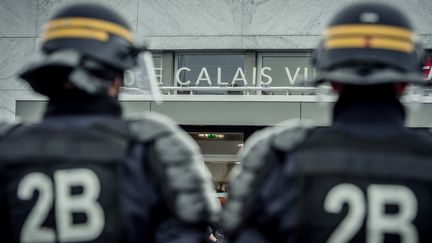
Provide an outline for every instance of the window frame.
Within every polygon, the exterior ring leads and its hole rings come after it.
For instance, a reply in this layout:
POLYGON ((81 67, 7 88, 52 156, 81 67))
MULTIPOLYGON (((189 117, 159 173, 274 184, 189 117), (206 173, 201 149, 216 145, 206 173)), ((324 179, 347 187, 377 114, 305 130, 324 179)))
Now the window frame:
MULTIPOLYGON (((194 51, 190 52, 186 51, 181 51, 179 52, 175 52, 174 55, 174 63, 173 82, 175 87, 180 87, 178 83, 176 81, 176 74, 179 68, 179 63, 180 63, 179 59, 181 55, 197 55, 195 56, 204 55, 244 55, 243 71, 246 77, 247 67, 247 59, 248 57, 247 52, 243 51, 239 52, 233 51, 228 51, 216 52, 208 51, 200 52, 194 51)), ((188 85, 191 86, 193 85, 188 85)), ((218 86, 213 86, 216 87, 218 86)))
MULTIPOLYGON (((263 67, 263 57, 307 57, 312 58, 313 56, 313 49, 304 49, 300 50, 293 50, 289 51, 287 50, 276 52, 267 51, 263 52, 258 52, 257 55, 257 85, 258 87, 262 86, 262 84, 261 80, 262 76, 260 71, 263 67)), ((280 87, 278 86, 270 86, 273 87, 280 87)))

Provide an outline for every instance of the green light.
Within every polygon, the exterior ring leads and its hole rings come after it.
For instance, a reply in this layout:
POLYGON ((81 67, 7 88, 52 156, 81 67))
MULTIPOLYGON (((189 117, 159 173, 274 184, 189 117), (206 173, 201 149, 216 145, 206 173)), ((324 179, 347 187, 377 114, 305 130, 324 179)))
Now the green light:
POLYGON ((209 139, 217 139, 218 138, 217 134, 208 134, 207 137, 209 139))

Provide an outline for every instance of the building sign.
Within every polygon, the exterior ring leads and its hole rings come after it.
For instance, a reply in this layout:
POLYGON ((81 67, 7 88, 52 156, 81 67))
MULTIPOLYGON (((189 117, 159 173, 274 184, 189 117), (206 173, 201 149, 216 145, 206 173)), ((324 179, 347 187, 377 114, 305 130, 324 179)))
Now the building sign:
MULTIPOLYGON (((248 80, 242 67, 238 67, 231 80, 221 80, 223 70, 220 66, 216 68, 217 77, 210 77, 208 69, 206 67, 202 67, 197 77, 192 80, 182 80, 180 75, 184 72, 189 72, 192 70, 187 67, 179 67, 175 73, 175 81, 178 86, 201 86, 203 83, 207 86, 211 86, 215 84, 218 86, 271 86, 273 81, 272 72, 272 67, 263 67, 259 69, 255 67, 252 68, 252 74, 248 80)), ((287 87, 288 85, 294 86, 301 77, 301 81, 308 81, 310 76, 312 80, 316 77, 316 72, 315 68, 303 67, 298 67, 294 68, 284 67, 285 75, 287 87)))
MULTIPOLYGON (((195 87, 282 87, 310 87, 310 81, 316 79, 316 69, 312 67, 307 67, 303 66, 295 67, 264 67, 260 68, 252 67, 251 73, 247 73, 242 67, 231 69, 227 71, 220 67, 202 67, 194 70, 190 67, 179 67, 174 73, 174 85, 163 83, 162 74, 162 68, 155 68, 156 77, 160 86, 195 87), (189 74, 194 73, 194 75, 189 74)), ((425 80, 432 80, 432 59, 429 59, 425 66, 423 67, 425 80)), ((133 87, 135 84, 133 75, 125 75, 125 87, 133 87)))
MULTIPOLYGON (((245 71, 240 66, 236 71, 232 78, 228 80, 221 80, 223 70, 221 67, 217 67, 216 71, 217 75, 215 77, 211 77, 207 68, 203 67, 195 79, 182 80, 180 75, 184 72, 189 72, 192 70, 187 67, 180 67, 175 73, 175 83, 179 86, 202 86, 203 84, 206 86, 224 86, 272 86, 274 79, 272 75, 272 67, 265 67, 258 69, 255 66, 252 70, 252 74, 250 78, 246 78, 245 71)), ((291 86, 303 86, 316 78, 316 69, 309 67, 284 67, 284 80, 279 81, 278 83, 285 83, 284 87, 291 86)), ((428 63, 423 67, 425 80, 432 80, 432 59, 430 59, 428 63)))

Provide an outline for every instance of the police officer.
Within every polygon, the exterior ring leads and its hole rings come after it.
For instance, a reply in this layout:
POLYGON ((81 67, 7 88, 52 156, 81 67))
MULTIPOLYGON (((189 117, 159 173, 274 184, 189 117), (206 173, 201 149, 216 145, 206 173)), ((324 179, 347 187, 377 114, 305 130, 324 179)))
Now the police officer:
MULTIPOLYGON (((182 131, 168 118, 153 113, 127 122, 121 118, 121 109, 117 99, 125 71, 132 68, 145 69, 149 61, 148 54, 141 59, 144 49, 134 44, 134 37, 127 23, 118 14, 106 7, 94 4, 81 3, 69 6, 57 12, 47 24, 42 35, 42 60, 25 68, 21 76, 37 92, 48 97, 48 102, 42 122, 34 125, 18 124, 1 124, 0 129, 0 169, 1 177, 0 242, 207 242, 206 227, 216 218, 218 202, 213 192, 211 179, 199 153, 199 148, 187 134, 182 131)), ((150 74, 153 70, 147 70, 140 72, 150 74)), ((144 77, 136 80, 149 80, 144 77)))
POLYGON ((408 20, 399 10, 385 4, 373 3, 358 3, 347 7, 338 13, 329 24, 324 37, 315 54, 314 64, 318 71, 316 83, 330 83, 339 95, 333 111, 332 126, 319 128, 307 127, 288 123, 261 131, 248 141, 242 156, 240 172, 232 182, 227 204, 223 214, 223 223, 233 242, 365 242, 369 243, 388 242, 432 242, 431 228, 432 224, 432 138, 428 132, 404 127, 405 110, 399 100, 407 84, 424 82, 421 75, 422 49, 416 42, 416 37, 408 20))

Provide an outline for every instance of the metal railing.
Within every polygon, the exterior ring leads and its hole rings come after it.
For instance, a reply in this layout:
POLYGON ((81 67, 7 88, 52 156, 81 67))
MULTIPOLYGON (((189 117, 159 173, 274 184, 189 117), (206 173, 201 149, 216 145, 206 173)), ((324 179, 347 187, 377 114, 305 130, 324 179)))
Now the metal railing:
MULTIPOLYGON (((246 87, 248 86, 242 87, 221 86, 213 87, 208 87, 186 86, 176 87, 178 86, 172 86, 168 87, 160 87, 162 94, 167 95, 207 95, 212 94, 235 95, 299 95, 315 95, 317 91, 317 87, 246 87)), ((432 88, 424 88, 424 96, 432 96, 432 88)))
POLYGON ((167 95, 196 95, 219 94, 226 94, 249 95, 271 95, 276 93, 281 94, 289 95, 296 94, 296 95, 303 94, 315 94, 317 88, 313 87, 229 87, 225 86, 211 87, 198 87, 194 86, 184 87, 186 86, 180 87, 173 86, 171 87, 160 87, 162 94, 167 95))

